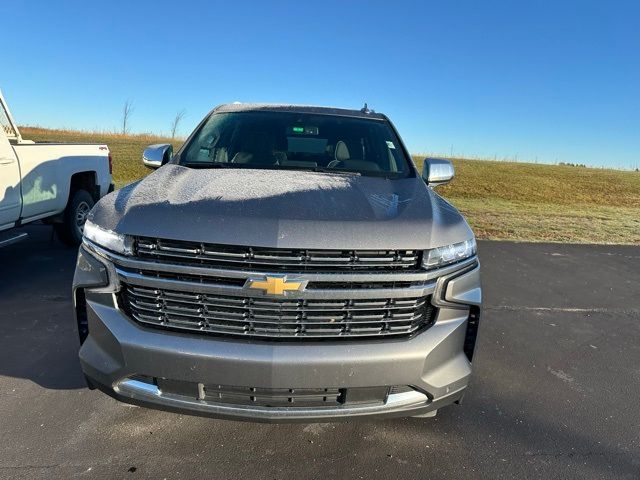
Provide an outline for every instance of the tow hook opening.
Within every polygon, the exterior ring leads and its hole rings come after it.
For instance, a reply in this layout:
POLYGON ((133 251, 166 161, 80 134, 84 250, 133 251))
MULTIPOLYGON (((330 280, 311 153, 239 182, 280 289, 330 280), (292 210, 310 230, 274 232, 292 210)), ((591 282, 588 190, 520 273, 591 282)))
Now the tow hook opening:
POLYGON ((83 288, 78 288, 75 292, 75 302, 76 316, 78 332, 80 343, 81 346, 88 336, 89 330, 88 326, 88 322, 85 292, 83 288))
POLYGON ((471 306, 468 318, 464 344, 464 352, 470 362, 471 362, 474 354, 476 343, 480 317, 480 308, 477 306, 471 306))

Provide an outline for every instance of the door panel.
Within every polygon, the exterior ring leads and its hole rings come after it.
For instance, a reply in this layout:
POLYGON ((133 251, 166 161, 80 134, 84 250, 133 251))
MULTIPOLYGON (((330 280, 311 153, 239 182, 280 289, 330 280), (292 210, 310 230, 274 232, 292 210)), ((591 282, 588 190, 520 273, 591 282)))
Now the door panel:
POLYGON ((0 227, 14 222, 19 219, 21 208, 20 171, 16 155, 4 132, 0 132, 0 227))

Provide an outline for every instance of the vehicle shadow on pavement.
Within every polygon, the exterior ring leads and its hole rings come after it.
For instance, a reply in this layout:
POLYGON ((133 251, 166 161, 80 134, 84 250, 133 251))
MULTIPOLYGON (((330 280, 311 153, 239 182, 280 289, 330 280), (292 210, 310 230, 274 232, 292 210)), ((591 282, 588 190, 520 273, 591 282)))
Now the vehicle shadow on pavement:
POLYGON ((75 330, 71 297, 71 287, 77 250, 63 246, 52 234, 52 226, 34 225, 23 229, 29 234, 29 238, 20 243, 0 249, 0 350, 0 376, 28 379, 47 389, 77 389, 85 386, 77 356, 79 344, 75 330))

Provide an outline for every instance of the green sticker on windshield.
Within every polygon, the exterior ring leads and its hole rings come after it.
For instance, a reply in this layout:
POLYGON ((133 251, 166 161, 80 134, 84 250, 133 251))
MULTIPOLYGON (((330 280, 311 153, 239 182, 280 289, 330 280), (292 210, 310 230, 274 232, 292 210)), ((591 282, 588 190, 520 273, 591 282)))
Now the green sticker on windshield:
POLYGON ((292 126, 287 128, 287 134, 293 134, 300 135, 298 134, 309 135, 319 135, 319 128, 315 126, 292 126))

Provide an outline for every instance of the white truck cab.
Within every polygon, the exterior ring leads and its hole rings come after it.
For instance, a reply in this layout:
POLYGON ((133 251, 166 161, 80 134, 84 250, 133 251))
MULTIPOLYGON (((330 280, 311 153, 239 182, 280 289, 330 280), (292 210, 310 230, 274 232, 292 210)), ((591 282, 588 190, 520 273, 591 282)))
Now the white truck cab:
POLYGON ((111 173, 111 157, 107 146, 95 144, 39 143, 23 139, 0 91, 0 248, 26 237, 17 227, 39 220, 53 224, 60 239, 66 244, 77 245, 81 242, 84 220, 96 201, 113 189, 111 173))

